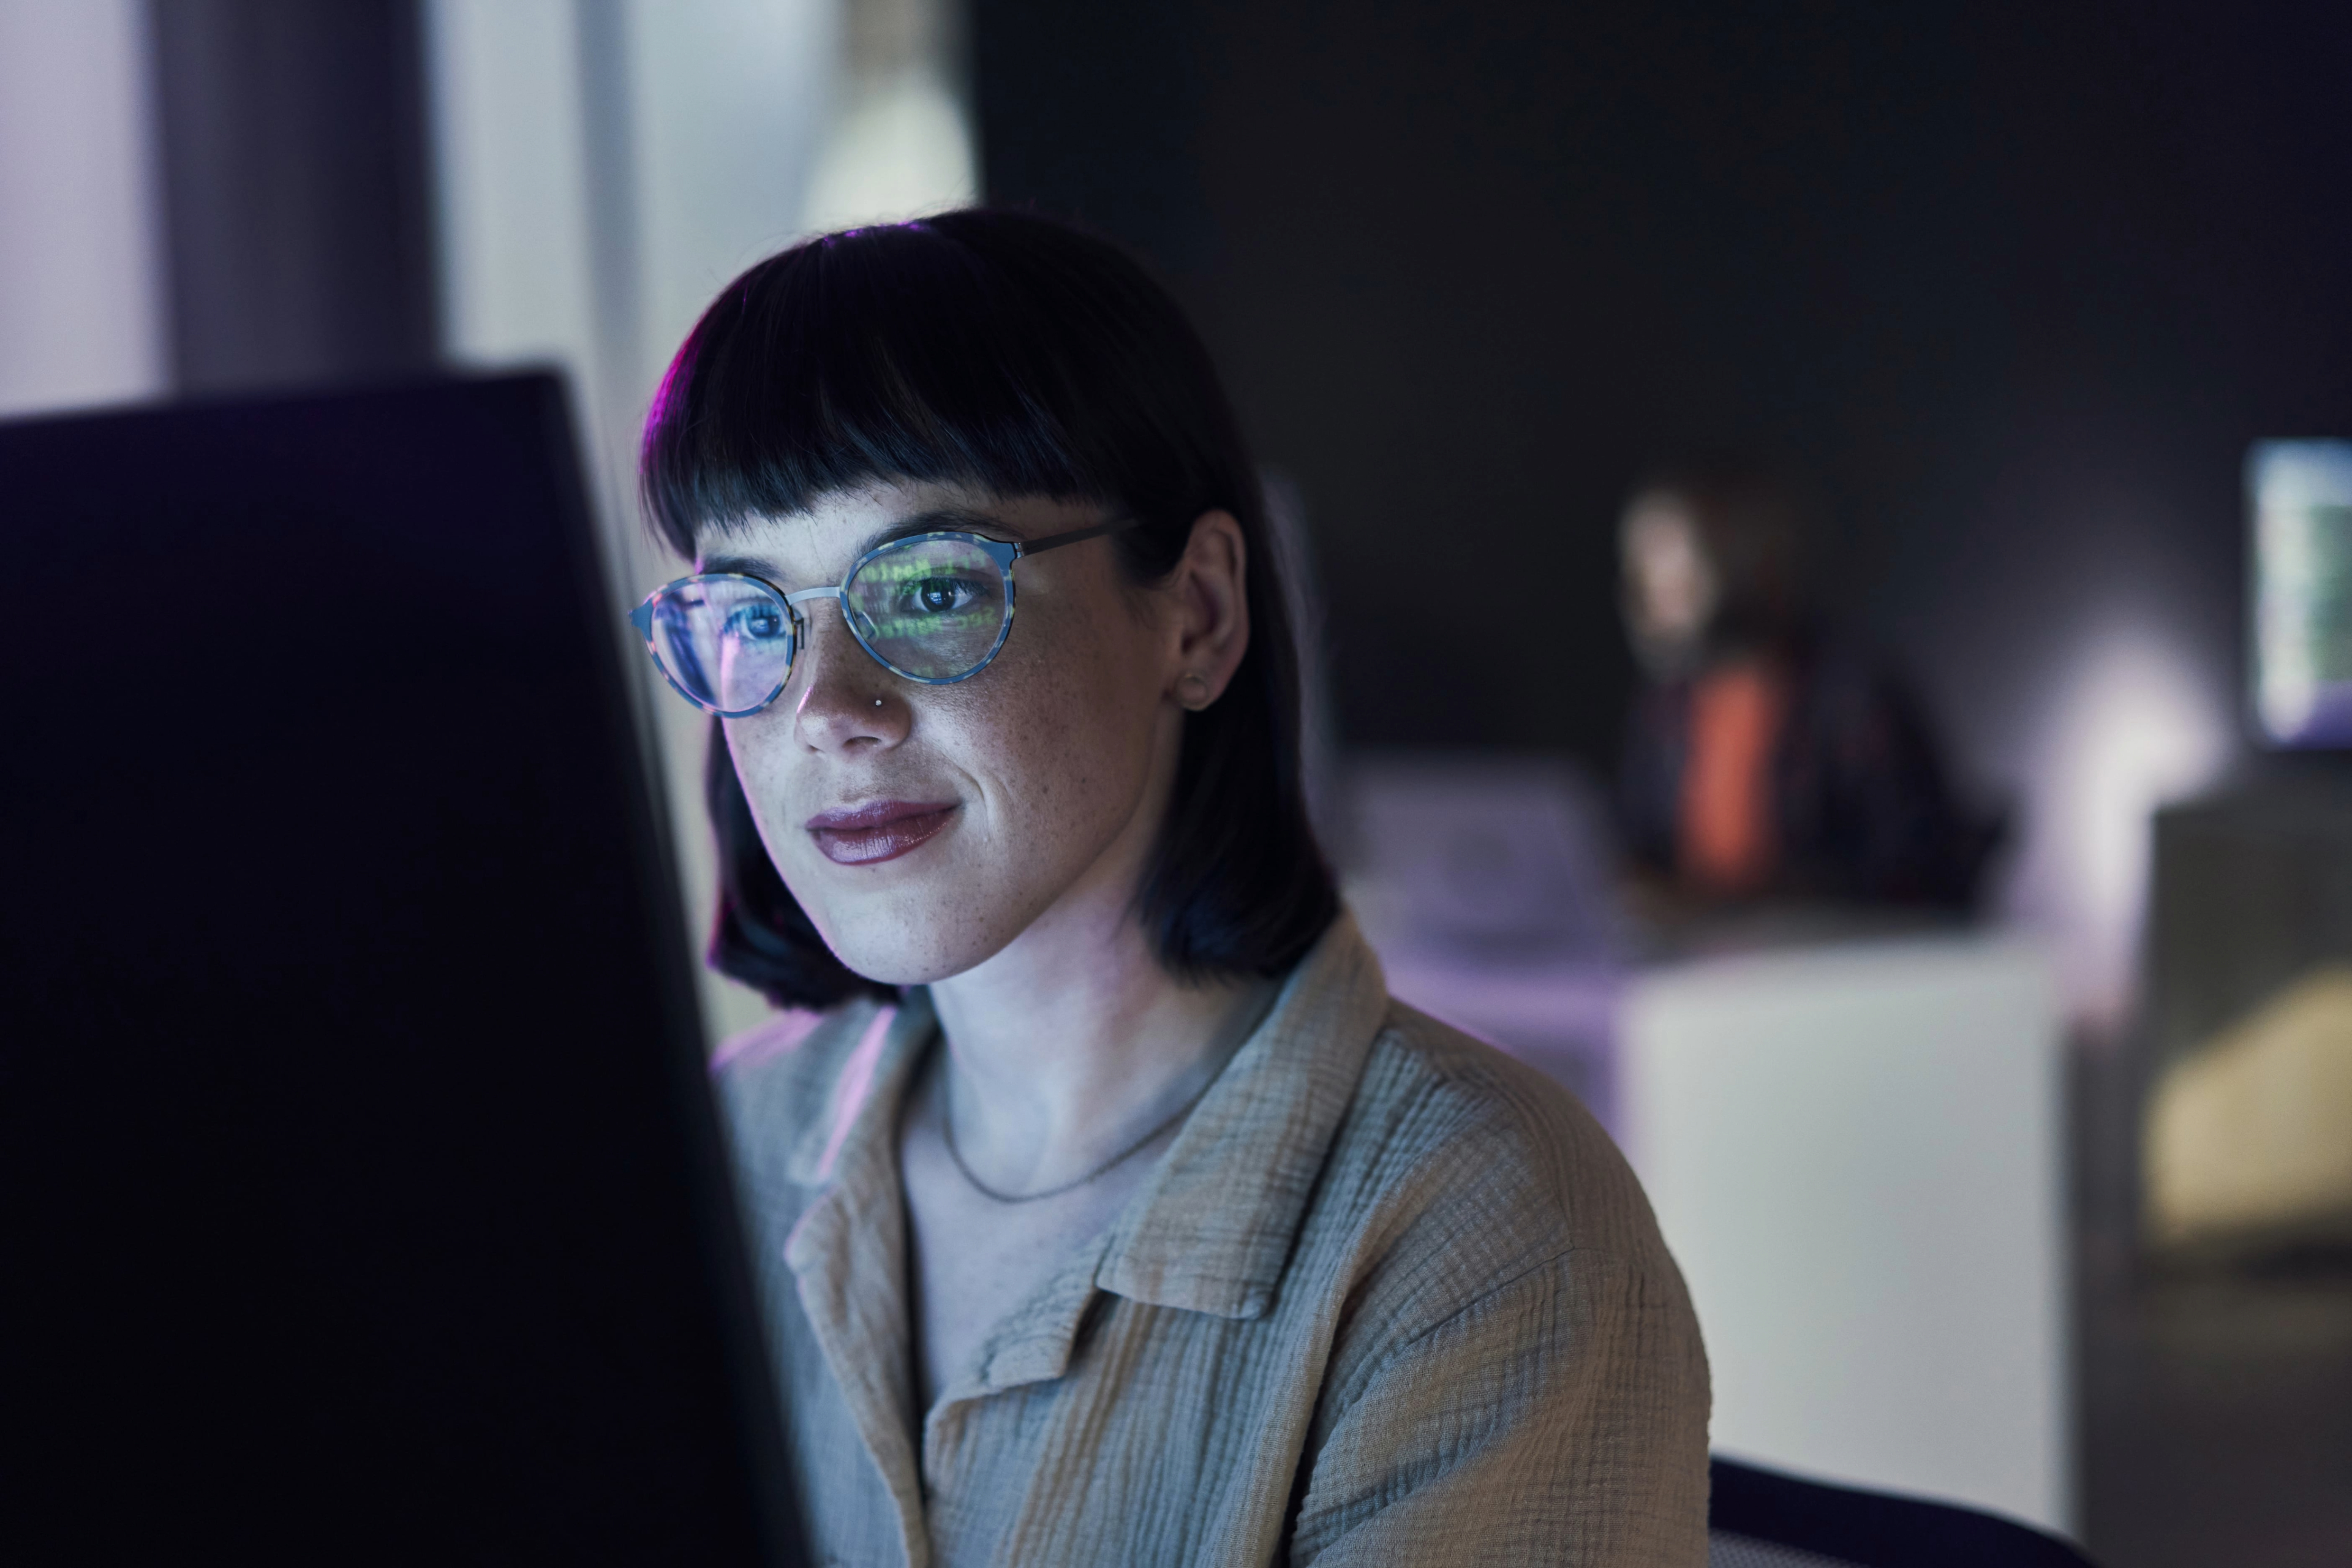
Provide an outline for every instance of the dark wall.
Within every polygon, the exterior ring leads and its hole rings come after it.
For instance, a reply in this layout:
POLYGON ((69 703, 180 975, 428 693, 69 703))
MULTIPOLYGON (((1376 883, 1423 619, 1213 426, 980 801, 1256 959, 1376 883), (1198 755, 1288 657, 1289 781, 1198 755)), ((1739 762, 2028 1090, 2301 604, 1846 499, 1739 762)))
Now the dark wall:
POLYGON ((2007 771, 2036 692, 2085 625, 2116 614, 2157 624, 2217 683, 2234 684, 2241 617, 2239 463, 2255 436, 2352 431, 2352 225, 2338 190, 2352 151, 2352 100, 2335 80, 2352 39, 2352 12, 2177 5, 1686 7, 1510 0, 1157 0, 1113 8, 1062 0, 976 0, 974 45, 989 194, 1085 216, 1160 260, 1210 335, 1265 458, 1295 476, 1309 506, 1331 605, 1342 730, 1356 743, 1505 743, 1611 752, 1630 671, 1614 614, 1613 516, 1627 484, 1657 459, 1733 447, 1809 475, 1825 507, 1816 575, 1833 607, 1919 673, 1979 771, 2007 771))
POLYGON ((157 131, 165 212, 174 378, 181 389, 196 391, 373 378, 430 366, 438 348, 418 0, 151 0, 157 131))

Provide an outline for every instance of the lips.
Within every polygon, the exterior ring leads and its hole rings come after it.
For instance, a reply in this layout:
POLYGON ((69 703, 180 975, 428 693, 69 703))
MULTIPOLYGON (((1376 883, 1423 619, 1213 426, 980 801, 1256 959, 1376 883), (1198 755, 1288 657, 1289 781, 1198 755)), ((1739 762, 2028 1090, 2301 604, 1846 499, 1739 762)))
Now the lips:
POLYGON ((955 803, 919 803, 883 800, 851 808, 819 813, 804 825, 822 854, 837 864, 858 865, 880 863, 908 853, 944 829, 959 808, 955 803))

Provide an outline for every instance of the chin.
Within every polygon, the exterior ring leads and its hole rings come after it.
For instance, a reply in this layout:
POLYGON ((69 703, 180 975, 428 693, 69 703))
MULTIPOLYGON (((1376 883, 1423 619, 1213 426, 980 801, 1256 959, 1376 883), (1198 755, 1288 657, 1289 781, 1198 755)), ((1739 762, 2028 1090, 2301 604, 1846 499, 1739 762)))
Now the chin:
POLYGON ((974 908, 974 900, 912 888, 867 890, 844 897, 808 896, 793 889, 828 946, 848 969, 869 979, 893 985, 926 984, 961 973, 998 952, 1018 931, 997 910, 974 908))

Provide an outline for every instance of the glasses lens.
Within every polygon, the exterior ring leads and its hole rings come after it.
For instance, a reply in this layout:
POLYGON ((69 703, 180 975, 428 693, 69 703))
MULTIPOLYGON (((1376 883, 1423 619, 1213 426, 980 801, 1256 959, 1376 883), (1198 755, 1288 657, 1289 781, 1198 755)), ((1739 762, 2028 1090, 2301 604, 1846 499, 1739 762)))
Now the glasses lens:
POLYGON ((666 590, 656 601, 652 619, 654 649, 671 679, 694 700, 719 713, 739 716, 764 706, 783 684, 793 661, 795 641, 789 610, 780 595, 762 584, 745 578, 713 576, 688 579, 666 590))
POLYGON ((990 555, 971 542, 948 538, 913 539, 877 552, 856 572, 849 582, 843 605, 853 631, 875 656, 899 672, 923 680, 946 681, 967 676, 986 663, 1002 639, 1010 610, 1005 575, 990 555))

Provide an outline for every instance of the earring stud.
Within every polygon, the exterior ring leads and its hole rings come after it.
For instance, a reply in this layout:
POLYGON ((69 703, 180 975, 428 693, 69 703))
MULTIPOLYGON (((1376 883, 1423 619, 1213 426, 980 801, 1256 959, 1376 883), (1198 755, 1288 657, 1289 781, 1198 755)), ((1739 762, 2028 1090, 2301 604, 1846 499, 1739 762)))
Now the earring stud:
POLYGON ((1180 705, 1195 711, 1204 709, 1211 700, 1210 689, 1205 678, 1197 672, 1187 671, 1178 681, 1180 705))

